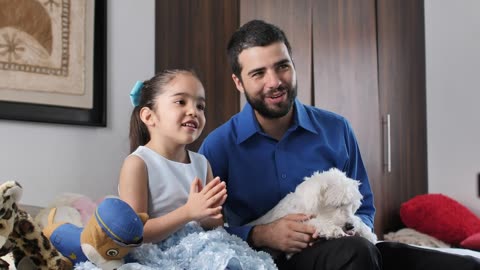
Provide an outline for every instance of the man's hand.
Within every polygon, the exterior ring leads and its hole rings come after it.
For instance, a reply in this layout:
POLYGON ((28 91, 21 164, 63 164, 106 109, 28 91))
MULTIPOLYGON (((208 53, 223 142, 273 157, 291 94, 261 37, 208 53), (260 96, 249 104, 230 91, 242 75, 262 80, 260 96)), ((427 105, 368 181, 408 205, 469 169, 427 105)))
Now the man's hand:
POLYGON ((311 217, 303 214, 291 214, 268 224, 254 226, 251 232, 251 236, 252 244, 256 247, 268 247, 288 253, 296 253, 307 247, 310 243, 314 241, 316 236, 314 227, 303 223, 311 217))

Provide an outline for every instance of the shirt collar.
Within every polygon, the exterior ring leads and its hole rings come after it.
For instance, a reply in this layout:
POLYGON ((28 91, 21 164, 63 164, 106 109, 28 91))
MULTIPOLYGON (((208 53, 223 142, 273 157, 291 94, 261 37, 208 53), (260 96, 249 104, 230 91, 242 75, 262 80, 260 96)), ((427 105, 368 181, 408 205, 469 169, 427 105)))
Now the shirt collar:
POLYGON ((238 124, 236 127, 237 134, 237 138, 236 143, 239 144, 246 140, 257 132, 260 132, 260 128, 255 116, 253 109, 249 103, 247 102, 238 116, 238 124))
MULTIPOLYGON (((255 116, 253 109, 249 103, 247 102, 242 110, 239 114, 237 129, 237 138, 236 143, 239 144, 246 140, 250 137, 256 133, 261 133, 261 129, 259 124, 255 116)), ((317 132, 314 127, 309 116, 306 111, 303 104, 296 98, 294 102, 294 122, 289 130, 297 128, 298 126, 304 128, 304 129, 316 134, 317 132)))
POLYGON ((318 133, 313 124, 309 114, 306 112, 305 105, 304 105, 297 99, 295 99, 295 114, 296 119, 295 119, 300 127, 304 128, 304 129, 313 133, 318 134, 318 133))

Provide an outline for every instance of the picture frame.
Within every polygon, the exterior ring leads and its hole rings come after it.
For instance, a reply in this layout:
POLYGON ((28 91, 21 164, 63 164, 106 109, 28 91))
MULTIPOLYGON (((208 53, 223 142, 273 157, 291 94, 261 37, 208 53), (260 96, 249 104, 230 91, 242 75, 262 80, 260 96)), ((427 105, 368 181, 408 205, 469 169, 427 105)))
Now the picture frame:
POLYGON ((90 77, 93 82, 89 82, 93 91, 91 105, 89 108, 81 108, 69 106, 65 106, 0 100, 0 119, 37 122, 76 125, 106 127, 106 121, 106 48, 107 44, 106 35, 106 21, 107 9, 105 0, 85 0, 88 1, 94 1, 93 38, 93 55, 92 66, 89 68, 92 73, 90 77))

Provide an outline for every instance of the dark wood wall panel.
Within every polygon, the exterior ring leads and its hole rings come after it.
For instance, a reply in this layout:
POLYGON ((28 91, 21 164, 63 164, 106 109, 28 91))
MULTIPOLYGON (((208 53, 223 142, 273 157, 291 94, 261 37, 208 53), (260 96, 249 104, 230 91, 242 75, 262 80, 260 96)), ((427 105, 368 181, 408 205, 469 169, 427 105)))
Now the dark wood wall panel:
MULTIPOLYGON (((312 87, 311 83, 312 79, 311 32, 311 0, 298 1, 296 0, 240 0, 240 26, 253 19, 261 19, 278 26, 284 31, 288 38, 292 48, 292 55, 297 74, 298 86, 298 96, 301 101, 309 105, 313 104, 312 97, 312 87)), ((242 95, 242 106, 246 100, 242 95)))
POLYGON ((391 123, 392 172, 385 172, 383 188, 382 192, 387 199, 382 201, 380 211, 397 214, 380 217, 385 224, 390 224, 386 231, 393 231, 403 226, 398 214, 401 204, 416 195, 427 193, 427 142, 426 133, 426 104, 424 18, 424 2, 417 0, 383 0, 377 2, 379 74, 380 106, 382 117, 390 113, 391 123))
MULTIPOLYGON (((351 124, 356 134, 375 198, 376 205, 384 200, 381 185, 381 173, 382 165, 380 144, 381 140, 379 109, 377 57, 376 39, 375 0, 326 0, 313 2, 313 24, 314 94, 315 106, 335 112, 346 117, 351 124)), ((376 222, 375 227, 378 232, 382 231, 384 225, 380 222, 376 222)), ((377 211, 376 221, 382 221, 378 217, 383 215, 382 211, 377 211)))
POLYGON ((156 5, 156 20, 155 39, 156 43, 155 68, 156 72, 168 68, 193 68, 198 74, 206 90, 207 105, 206 113, 207 123, 202 135, 190 148, 194 150, 198 149, 205 136, 216 127, 228 120, 231 116, 239 111, 239 95, 231 78, 231 72, 227 65, 226 48, 229 38, 239 25, 239 4, 237 0, 230 0, 226 1, 220 0, 157 0, 156 5))

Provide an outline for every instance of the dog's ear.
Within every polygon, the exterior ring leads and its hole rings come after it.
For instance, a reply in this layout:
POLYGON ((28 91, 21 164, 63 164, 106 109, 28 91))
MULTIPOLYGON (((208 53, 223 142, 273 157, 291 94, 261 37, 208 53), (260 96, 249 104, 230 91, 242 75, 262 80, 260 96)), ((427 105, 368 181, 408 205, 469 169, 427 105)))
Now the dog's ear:
POLYGON ((359 190, 360 182, 356 180, 354 180, 350 178, 346 178, 346 181, 349 181, 345 183, 345 192, 346 196, 344 198, 343 204, 348 204, 352 206, 352 210, 354 214, 355 213, 361 205, 361 201, 363 197, 359 190))
POLYGON ((314 172, 312 176, 309 177, 305 177, 303 182, 296 187, 295 194, 297 194, 302 202, 307 214, 313 214, 318 213, 318 208, 321 206, 325 191, 327 188, 327 184, 322 178, 322 174, 318 172, 314 172))
POLYGON ((360 182, 347 177, 346 174, 336 169, 328 171, 328 175, 325 179, 328 183, 328 190, 324 195, 325 205, 337 207, 341 207, 347 205, 352 205, 355 211, 357 210, 361 202, 362 196, 358 189, 360 182))

